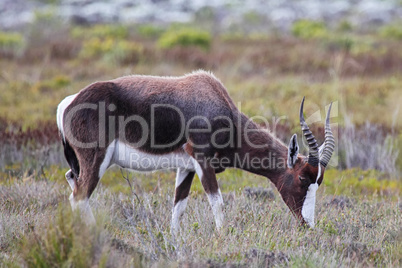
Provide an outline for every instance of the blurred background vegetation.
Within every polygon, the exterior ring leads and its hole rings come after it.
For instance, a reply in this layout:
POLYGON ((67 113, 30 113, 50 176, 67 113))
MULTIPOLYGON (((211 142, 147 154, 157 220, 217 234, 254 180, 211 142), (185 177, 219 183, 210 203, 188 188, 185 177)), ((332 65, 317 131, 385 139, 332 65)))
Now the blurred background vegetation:
MULTIPOLYGON (((325 108, 332 100, 336 102, 332 120, 337 139, 337 152, 326 172, 324 182, 325 195, 386 200, 393 203, 396 210, 400 201, 402 165, 402 111, 399 106, 402 101, 402 22, 398 20, 375 26, 357 27, 352 21, 344 20, 329 24, 322 20, 296 19, 285 32, 275 27, 263 26, 268 22, 257 13, 249 12, 243 15, 243 23, 218 30, 214 27, 214 10, 206 8, 196 14, 193 21, 182 23, 111 23, 93 24, 67 23, 51 11, 37 11, 31 23, 15 29, 0 30, 0 182, 2 198, 11 199, 10 189, 26 182, 37 182, 40 188, 43 183, 55 185, 58 190, 55 200, 66 200, 69 190, 64 178, 67 167, 59 140, 55 114, 57 105, 64 97, 75 93, 90 83, 133 74, 168 75, 182 75, 198 69, 211 70, 224 84, 235 102, 241 104, 241 110, 249 116, 260 115, 273 120, 280 118, 274 133, 286 143, 293 133, 300 133, 298 111, 301 98, 306 95, 305 112, 318 139, 322 143, 324 134, 322 122, 325 108)), ((274 191, 266 179, 237 170, 229 170, 219 175, 219 182, 224 193, 243 193, 245 187, 264 187, 274 191)), ((136 190, 143 194, 160 192, 172 194, 175 175, 169 171, 154 174, 136 175, 136 190)), ((106 173, 100 184, 117 196, 130 196, 132 191, 123 180, 119 169, 112 169, 106 173)), ((55 250, 43 244, 43 248, 32 247, 34 237, 28 237, 19 242, 32 250, 16 251, 34 266, 39 262, 44 262, 43 256, 33 250, 55 250)), ((203 195, 202 186, 196 179, 192 188, 192 196, 203 195)), ((13 253, 9 240, 0 239, 0 248, 13 253)), ((57 229, 51 229, 48 238, 50 244, 52 239, 61 239, 57 229)), ((60 263, 77 253, 73 250, 53 263, 60 263)), ((74 239, 72 226, 65 230, 69 238, 74 239)), ((97 233, 87 232, 89 239, 100 239, 97 233)), ((124 231, 115 226, 108 226, 117 234, 124 231)), ((197 227, 191 222, 190 227, 196 236, 197 227)), ((332 234, 331 224, 322 229, 332 234)), ((387 257, 383 264, 396 263, 387 257)), ((13 213, 6 204, 2 208, 9 213, 13 213)), ((95 254, 90 249, 83 258, 95 254)), ((102 263, 103 253, 96 259, 102 263)), ((61 227, 71 223, 58 223, 61 227)), ((401 230, 396 228, 397 238, 401 230)), ((17 237, 24 237, 16 231, 17 237)))
MULTIPOLYGON (((27 146, 42 147, 57 143, 55 112, 57 105, 65 96, 75 93, 92 82, 132 74, 181 75, 200 68, 210 70, 223 81, 235 102, 240 102, 242 111, 250 116, 261 115, 267 118, 281 118, 276 135, 286 142, 292 132, 299 132, 297 112, 301 96, 307 97, 306 115, 313 115, 311 119, 318 137, 322 141, 321 108, 336 100, 337 108, 334 113, 339 142, 339 158, 331 162, 340 169, 356 167, 364 169, 375 169, 389 174, 396 179, 400 177, 401 163, 398 153, 402 145, 400 130, 402 126, 401 95, 401 85, 402 53, 400 49, 402 34, 398 22, 393 22, 367 30, 355 29, 351 22, 343 20, 336 25, 308 19, 296 20, 287 31, 249 31, 247 25, 218 32, 209 25, 209 17, 198 15, 193 22, 164 25, 147 23, 137 24, 107 24, 81 25, 66 23, 50 11, 42 12, 37 11, 33 22, 17 30, 0 32, 1 71, 0 76, 0 135, 3 148, 13 146, 19 151, 27 146)), ((0 167, 4 168, 19 162, 11 154, 1 157, 0 167)), ((248 13, 245 19, 249 27, 261 22, 256 14, 248 13)), ((59 160, 48 159, 47 163, 60 164, 59 160)))

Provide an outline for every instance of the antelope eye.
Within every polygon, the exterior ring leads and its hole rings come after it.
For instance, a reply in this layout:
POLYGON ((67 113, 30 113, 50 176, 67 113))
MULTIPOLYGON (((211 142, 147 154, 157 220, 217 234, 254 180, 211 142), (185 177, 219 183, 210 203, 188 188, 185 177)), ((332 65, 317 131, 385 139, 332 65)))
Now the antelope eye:
POLYGON ((299 179, 303 187, 307 187, 309 185, 308 180, 300 176, 299 175, 299 179))

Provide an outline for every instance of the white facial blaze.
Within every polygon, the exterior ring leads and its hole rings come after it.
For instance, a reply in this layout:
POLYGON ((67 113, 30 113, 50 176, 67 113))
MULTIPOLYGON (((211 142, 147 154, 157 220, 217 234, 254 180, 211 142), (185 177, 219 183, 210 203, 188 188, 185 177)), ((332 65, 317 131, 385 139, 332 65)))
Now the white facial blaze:
POLYGON ((316 181, 317 182, 321 175, 321 170, 322 172, 321 168, 321 164, 319 164, 318 167, 318 171, 316 181))
POLYGON ((308 189, 305 200, 302 207, 302 211, 301 212, 304 219, 308 224, 312 229, 315 225, 314 220, 315 204, 316 196, 316 192, 318 188, 318 183, 314 183, 309 186, 308 189))
POLYGON ((80 212, 82 218, 86 223, 88 225, 92 225, 96 224, 95 218, 94 217, 90 205, 89 207, 89 202, 88 198, 87 198, 83 200, 75 201, 73 194, 74 193, 72 193, 69 198, 72 209, 74 211, 78 209, 80 212))
POLYGON ((73 178, 72 171, 71 169, 69 170, 65 173, 65 176, 72 190, 73 192, 75 187, 75 182, 73 178))

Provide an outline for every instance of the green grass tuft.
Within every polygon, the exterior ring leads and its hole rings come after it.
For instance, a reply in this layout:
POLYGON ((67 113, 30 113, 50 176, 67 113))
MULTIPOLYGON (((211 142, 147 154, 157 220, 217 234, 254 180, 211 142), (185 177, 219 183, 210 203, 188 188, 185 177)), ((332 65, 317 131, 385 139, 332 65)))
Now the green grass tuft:
POLYGON ((108 258, 108 244, 100 228, 95 226, 89 227, 82 222, 78 213, 72 213, 70 207, 60 206, 54 219, 50 220, 43 229, 35 230, 21 240, 20 249, 20 256, 28 267, 93 267, 91 266, 105 267, 108 258))

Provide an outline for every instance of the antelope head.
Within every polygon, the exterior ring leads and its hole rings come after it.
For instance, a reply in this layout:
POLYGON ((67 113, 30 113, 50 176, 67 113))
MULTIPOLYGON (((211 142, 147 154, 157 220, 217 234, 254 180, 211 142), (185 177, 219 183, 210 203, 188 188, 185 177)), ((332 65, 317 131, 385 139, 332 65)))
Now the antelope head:
POLYGON ((282 179, 282 186, 279 190, 285 202, 298 219, 301 221, 302 225, 306 224, 313 229, 314 225, 314 217, 316 192, 323 179, 325 169, 330 159, 335 147, 335 142, 333 134, 331 130, 329 121, 332 104, 329 107, 326 118, 325 125, 325 142, 319 147, 315 138, 304 119, 303 113, 304 97, 300 109, 300 121, 302 132, 308 143, 309 151, 307 156, 299 155, 299 147, 297 141, 297 136, 295 133, 291 138, 288 149, 287 165, 287 169, 282 179))

